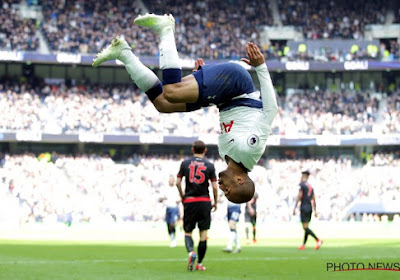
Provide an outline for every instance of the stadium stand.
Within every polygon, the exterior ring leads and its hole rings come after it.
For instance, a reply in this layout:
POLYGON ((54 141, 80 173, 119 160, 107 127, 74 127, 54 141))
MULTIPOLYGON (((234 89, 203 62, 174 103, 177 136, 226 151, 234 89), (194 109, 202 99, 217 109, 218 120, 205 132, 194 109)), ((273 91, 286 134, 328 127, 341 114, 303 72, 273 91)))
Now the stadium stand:
POLYGON ((0 49, 6 50, 17 51, 37 51, 39 47, 39 39, 36 33, 38 25, 36 20, 32 19, 25 18, 21 18, 17 12, 17 10, 13 8, 13 4, 18 2, 11 0, 1 1, 0 16, 0 49))
MULTIPOLYGON (((382 45, 374 43, 380 52, 368 52, 366 48, 361 48, 354 52, 337 44, 322 46, 325 50, 317 54, 308 50, 302 55, 295 49, 286 52, 287 43, 274 42, 266 43, 260 40, 260 27, 274 25, 271 7, 264 1, 255 0, 249 1, 219 1, 211 0, 198 2, 190 0, 170 1, 152 1, 145 3, 145 7, 139 7, 136 1, 100 1, 85 1, 84 3, 69 1, 42 2, 43 16, 44 20, 40 26, 52 52, 96 53, 106 46, 115 35, 123 35, 138 56, 158 56, 157 37, 148 30, 136 27, 133 23, 135 16, 146 11, 162 14, 173 13, 176 19, 177 47, 182 58, 227 59, 237 59, 244 56, 244 45, 249 39, 261 46, 267 60, 278 60, 287 58, 291 60, 319 60, 323 59, 327 60, 388 59, 383 51, 387 50, 391 59, 399 59, 399 44, 394 40, 382 45)), ((380 24, 385 22, 387 7, 375 1, 360 2, 332 1, 298 1, 278 0, 280 16, 283 25, 297 25, 306 40, 327 39, 350 39, 359 40, 363 38, 365 25, 373 23, 380 24), (325 10, 331 12, 327 17, 320 14, 325 10)))
MULTIPOLYGON (((38 157, 32 154, 12 155, 3 155, 1 162, 1 195, 15 202, 23 222, 36 222, 53 223, 58 222, 119 221, 162 221, 165 206, 158 201, 162 194, 162 188, 168 180, 169 174, 175 174, 179 168, 179 159, 171 155, 154 157, 143 155, 132 155, 124 164, 115 162, 109 156, 91 155, 81 155, 75 156, 54 154, 46 156, 42 155, 38 157)), ((347 158, 305 159, 288 160, 284 159, 269 159, 264 166, 257 166, 251 174, 255 181, 260 198, 258 216, 259 222, 276 221, 289 221, 293 218, 291 214, 298 188, 300 170, 306 166, 313 171, 310 181, 314 188, 319 202, 318 211, 322 220, 338 221, 342 219, 344 209, 357 199, 370 197, 400 201, 398 189, 400 182, 396 172, 400 166, 400 153, 371 154, 369 161, 364 165, 356 164, 347 158), (385 176, 374 176, 379 173, 385 176)), ((221 221, 226 217, 222 210, 214 214, 214 219, 221 221)), ((217 172, 224 168, 225 163, 218 159, 215 163, 217 172)), ((224 209, 227 200, 221 199, 219 208, 224 209)))
POLYGON ((143 32, 133 27, 133 19, 142 11, 136 5, 136 1, 87 1, 83 2, 67 1, 46 1, 42 4, 44 21, 42 25, 42 29, 51 49, 56 52, 91 53, 97 53, 105 46, 109 44, 111 39, 117 35, 124 35, 127 41, 132 43, 137 40, 137 44, 140 48, 135 48, 135 52, 139 55, 143 54, 154 55, 156 47, 151 42, 150 32, 143 32))
MULTIPOLYGON (((0 86, 0 116, 2 120, 0 127, 2 131, 37 130, 47 133, 71 133, 83 131, 88 132, 114 134, 132 134, 153 132, 169 135, 183 136, 209 134, 217 135, 219 133, 218 110, 215 106, 190 113, 177 113, 166 116, 157 112, 151 102, 134 86, 95 86, 85 85, 68 87, 64 85, 47 85, 37 88, 33 88, 28 84, 6 83, 0 86)), ((336 135, 377 133, 384 134, 399 132, 399 91, 395 92, 382 102, 374 95, 364 92, 341 91, 337 92, 325 91, 307 91, 286 96, 281 99, 281 107, 272 127, 273 135, 336 135)))
POLYGON ((353 1, 337 0, 333 1, 327 0, 317 1, 319 0, 305 1, 279 0, 279 5, 280 17, 284 25, 293 25, 301 28, 305 39, 332 39, 336 38, 351 39, 359 39, 363 37, 365 25, 373 23, 378 24, 384 24, 387 10, 387 6, 378 1, 369 0, 365 1, 353 1))
POLYGON ((387 106, 385 109, 384 116, 382 124, 382 132, 387 134, 394 133, 400 133, 400 95, 399 91, 393 93, 388 97, 387 102, 387 106))

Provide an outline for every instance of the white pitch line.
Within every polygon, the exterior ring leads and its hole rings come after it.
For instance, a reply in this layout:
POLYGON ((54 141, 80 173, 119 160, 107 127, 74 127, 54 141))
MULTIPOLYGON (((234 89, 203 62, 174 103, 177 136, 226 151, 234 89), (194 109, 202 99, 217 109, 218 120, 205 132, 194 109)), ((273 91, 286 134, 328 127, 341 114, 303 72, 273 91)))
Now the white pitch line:
MULTIPOLYGON (((8 260, 0 261, 0 265, 21 264, 21 265, 56 264, 76 264, 83 263, 81 264, 100 263, 128 263, 163 262, 186 262, 187 258, 176 258, 156 259, 152 258, 153 259, 121 259, 87 260, 8 260)), ((311 258, 309 257, 245 257, 232 257, 230 258, 206 258, 206 260, 211 262, 224 261, 222 262, 229 261, 229 262, 236 261, 271 261, 294 260, 307 260, 311 258)), ((344 260, 351 260, 358 261, 361 259, 398 259, 398 256, 362 256, 354 257, 332 256, 329 257, 321 256, 320 259, 329 260, 335 259, 344 260)))
MULTIPOLYGON (((252 257, 234 257, 234 256, 230 258, 206 258, 207 261, 250 261, 271 261, 290 260, 301 260, 310 259, 307 257, 252 257)), ((183 261, 187 261, 187 259, 137 259, 136 262, 172 262, 183 261)))
MULTIPOLYGON (((139 263, 150 262, 185 262, 188 260, 185 258, 177 258, 157 259, 151 258, 153 259, 134 259, 130 260, 126 259, 115 259, 93 260, 16 260, 0 261, 0 265, 3 264, 66 264, 89 263, 130 263, 135 262, 139 263)), ((260 261, 269 261, 292 260, 304 260, 310 258, 304 257, 266 257, 262 258, 240 257, 234 257, 230 258, 207 258, 207 261, 249 261, 247 260, 255 261, 259 260, 260 261)))

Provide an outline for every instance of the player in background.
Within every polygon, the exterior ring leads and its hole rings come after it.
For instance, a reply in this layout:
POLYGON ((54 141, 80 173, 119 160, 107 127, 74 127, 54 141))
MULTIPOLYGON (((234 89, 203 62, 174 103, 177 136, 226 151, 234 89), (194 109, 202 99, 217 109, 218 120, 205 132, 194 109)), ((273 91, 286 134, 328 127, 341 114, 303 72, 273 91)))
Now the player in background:
POLYGON ((181 200, 176 190, 175 183, 175 179, 173 175, 170 175, 168 185, 164 187, 163 191, 164 191, 163 197, 160 198, 160 202, 165 201, 166 207, 165 222, 166 220, 168 232, 171 240, 170 247, 177 247, 176 234, 176 224, 179 218, 179 204, 181 200))
POLYGON ((257 243, 256 234, 256 229, 257 211, 256 207, 257 207, 258 194, 255 192, 253 197, 251 200, 246 203, 245 212, 245 222, 246 242, 248 244, 250 244, 250 236, 249 231, 250 233, 250 228, 252 228, 253 243, 257 243))
POLYGON ((196 61, 194 74, 183 77, 179 58, 175 42, 175 18, 171 15, 162 15, 146 14, 135 19, 135 24, 149 28, 160 36, 160 68, 162 72, 162 83, 154 73, 140 62, 138 58, 133 54, 127 42, 121 37, 114 38, 109 46, 101 51, 93 62, 94 68, 106 61, 117 59, 121 61, 135 84, 145 92, 159 112, 165 113, 194 111, 202 107, 216 105, 219 109, 221 133, 219 137, 218 147, 221 158, 227 162, 227 169, 219 174, 219 184, 228 200, 237 203, 247 202, 252 198, 255 190, 254 183, 248 175, 264 153, 268 136, 270 134, 272 122, 278 110, 277 102, 271 79, 266 65, 264 56, 256 45, 250 42, 245 45, 247 58, 241 58, 243 62, 255 67, 261 90, 256 92, 251 76, 243 67, 236 63, 224 63, 205 65, 201 58, 196 61))
POLYGON ((198 256, 198 261, 195 270, 206 270, 202 263, 206 253, 207 247, 207 231, 209 230, 211 222, 211 210, 215 211, 217 209, 218 195, 218 188, 214 165, 203 157, 207 151, 205 143, 199 140, 194 142, 192 149, 193 156, 185 160, 181 163, 177 178, 177 187, 184 206, 184 217, 183 219, 185 235, 185 243, 189 258, 187 267, 189 271, 193 271, 194 263, 198 256), (197 224, 200 232, 200 240, 197 249, 197 254, 195 253, 192 233, 197 224), (214 202, 212 206, 209 191, 209 182, 211 182, 213 192, 214 202), (185 177, 185 191, 182 190, 182 178, 185 177))
POLYGON ((305 233, 303 243, 299 248, 299 250, 304 250, 309 234, 317 241, 317 246, 316 244, 315 251, 321 247, 323 241, 317 237, 314 233, 308 226, 312 216, 313 210, 317 219, 316 205, 316 201, 315 197, 314 190, 310 184, 308 183, 308 179, 310 174, 310 170, 303 170, 301 174, 300 190, 298 194, 293 212, 294 216, 299 203, 300 203, 300 213, 301 221, 305 233))
POLYGON ((241 204, 231 203, 233 202, 228 201, 227 213, 227 217, 230 231, 230 234, 228 242, 227 247, 223 249, 224 252, 231 253, 239 253, 241 252, 241 248, 238 236, 237 229, 237 224, 239 221, 239 219, 241 211, 241 204), (233 252, 233 244, 235 244, 235 249, 233 252))

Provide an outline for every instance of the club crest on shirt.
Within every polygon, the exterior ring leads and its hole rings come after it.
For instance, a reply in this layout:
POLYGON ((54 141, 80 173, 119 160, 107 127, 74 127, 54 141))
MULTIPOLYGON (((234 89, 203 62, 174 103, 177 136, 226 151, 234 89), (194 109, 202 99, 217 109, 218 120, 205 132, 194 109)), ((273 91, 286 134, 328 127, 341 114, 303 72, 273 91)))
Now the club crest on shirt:
POLYGON ((250 136, 247 141, 248 145, 252 147, 257 147, 259 143, 259 138, 258 136, 253 134, 253 135, 250 136))

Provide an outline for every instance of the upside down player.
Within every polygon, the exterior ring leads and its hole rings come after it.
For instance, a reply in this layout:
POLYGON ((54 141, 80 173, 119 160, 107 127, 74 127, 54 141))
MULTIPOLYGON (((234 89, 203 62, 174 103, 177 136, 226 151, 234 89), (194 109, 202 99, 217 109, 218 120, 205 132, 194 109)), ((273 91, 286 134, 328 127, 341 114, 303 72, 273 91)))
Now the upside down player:
POLYGON ((205 65, 202 59, 198 59, 195 65, 196 71, 192 74, 182 78, 181 67, 175 43, 175 18, 171 15, 162 15, 147 14, 134 19, 137 25, 148 27, 160 35, 160 67, 163 77, 162 84, 154 73, 140 62, 124 39, 120 37, 114 38, 109 46, 101 51, 93 62, 95 68, 105 61, 117 59, 122 62, 136 85, 145 92, 158 111, 163 113, 184 112, 194 111, 202 107, 217 105, 219 109, 221 132, 218 145, 220 155, 228 164, 227 169, 219 174, 219 184, 228 200, 237 203, 247 202, 252 198, 255 190, 254 184, 248 175, 259 160, 264 152, 271 125, 278 109, 274 90, 264 57, 257 46, 250 42, 246 44, 246 52, 249 59, 244 58, 240 60, 255 68, 261 87, 260 92, 256 91, 250 75, 243 67, 235 63, 224 63, 205 65))
POLYGON ((308 179, 310 174, 310 170, 302 170, 301 176, 300 189, 296 200, 295 207, 293 211, 293 215, 297 214, 296 213, 296 209, 299 203, 301 203, 300 208, 300 214, 301 220, 305 233, 303 243, 299 248, 299 250, 304 250, 309 234, 317 241, 317 246, 316 244, 315 251, 321 247, 323 241, 316 236, 312 230, 308 228, 312 215, 313 210, 317 219, 316 202, 314 193, 314 189, 312 187, 308 182, 308 179))
POLYGON ((184 206, 184 217, 183 219, 185 235, 185 242, 186 248, 189 254, 188 270, 192 271, 197 256, 194 250, 194 246, 192 237, 192 233, 197 223, 200 233, 200 240, 198 246, 198 261, 195 270, 206 270, 202 263, 207 249, 207 232, 210 227, 211 221, 211 209, 216 210, 218 199, 218 189, 216 181, 215 168, 213 164, 204 158, 205 154, 207 150, 204 142, 198 140, 194 142, 192 148, 193 156, 187 159, 182 162, 177 177, 177 187, 184 206), (208 187, 210 180, 213 190, 214 202, 212 206, 211 204, 208 187), (183 176, 185 179, 186 186, 184 194, 181 185, 183 176))

